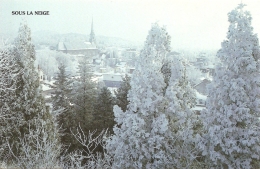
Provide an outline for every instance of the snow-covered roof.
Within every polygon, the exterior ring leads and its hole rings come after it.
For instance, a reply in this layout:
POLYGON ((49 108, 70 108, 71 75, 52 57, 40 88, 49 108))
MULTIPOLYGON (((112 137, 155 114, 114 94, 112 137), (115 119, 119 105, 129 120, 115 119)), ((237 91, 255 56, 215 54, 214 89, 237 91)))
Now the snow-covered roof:
POLYGON ((196 95, 197 99, 207 100, 205 99, 207 99, 207 96, 203 95, 196 91, 196 95))
POLYGON ((43 84, 42 86, 42 90, 45 91, 51 89, 49 86, 43 84))
POLYGON ((196 106, 193 108, 191 109, 195 111, 200 111, 206 108, 203 106, 196 106))
MULTIPOLYGON (((210 82, 214 79, 210 76, 208 77, 203 77, 199 78, 201 82, 199 83, 197 85, 201 83, 202 81, 206 80, 204 81, 210 81, 210 82)), ((196 85, 195 84, 195 86, 196 86, 196 85)))
POLYGON ((117 88, 119 88, 120 87, 122 82, 120 81, 111 81, 103 80, 104 84, 105 82, 106 87, 117 88))
POLYGON ((95 45, 93 45, 89 42, 86 42, 76 41, 74 42, 59 42, 58 46, 58 50, 75 50, 90 49, 97 49, 95 45))
POLYGON ((204 77, 200 78, 201 82, 200 82, 193 87, 195 87, 203 83, 209 84, 210 82, 211 84, 212 79, 211 78, 207 78, 204 77))
POLYGON ((123 81, 122 78, 122 74, 118 73, 104 73, 103 76, 103 80, 106 81, 116 81, 120 82, 123 81))

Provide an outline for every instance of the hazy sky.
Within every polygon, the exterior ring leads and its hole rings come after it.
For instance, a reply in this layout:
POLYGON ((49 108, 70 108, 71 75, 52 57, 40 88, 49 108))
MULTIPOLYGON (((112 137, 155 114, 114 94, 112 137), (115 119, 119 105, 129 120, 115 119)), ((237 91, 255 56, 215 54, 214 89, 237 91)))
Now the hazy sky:
MULTIPOLYGON (((61 33, 77 33, 90 34, 90 28, 92 15, 94 19, 94 30, 96 35, 102 35, 114 37, 119 37, 133 41, 137 41, 144 42, 152 23, 157 22, 161 25, 165 25, 172 38, 172 45, 173 49, 195 48, 200 49, 216 49, 220 48, 220 44, 225 38, 228 27, 227 14, 239 4, 241 0, 83 0, 0 0, 0 31, 4 33, 17 33, 21 18, 25 17, 32 31, 49 30, 61 33), (37 10, 49 11, 51 15, 47 16, 25 15, 20 16, 16 15, 12 15, 12 11, 39 11, 37 10)), ((253 18, 252 23, 255 33, 260 33, 260 0, 243 0, 242 2, 248 5, 246 9, 250 11, 253 18)))

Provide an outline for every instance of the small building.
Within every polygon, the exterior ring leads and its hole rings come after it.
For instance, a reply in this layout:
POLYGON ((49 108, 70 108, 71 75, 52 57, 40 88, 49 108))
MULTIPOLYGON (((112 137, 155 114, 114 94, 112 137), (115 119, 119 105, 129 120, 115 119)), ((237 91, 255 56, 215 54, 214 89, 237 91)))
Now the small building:
POLYGON ((89 57, 93 57, 97 55, 98 55, 99 52, 95 45, 93 45, 89 42, 82 42, 78 41, 80 42, 59 42, 58 45, 58 51, 60 51, 67 54, 76 55, 83 55, 89 57))
POLYGON ((102 67, 100 68, 99 69, 99 73, 105 73, 107 70, 107 68, 102 67))
POLYGON ((126 49, 123 53, 124 57, 128 59, 134 59, 137 55, 137 50, 136 49, 128 48, 130 49, 126 49))
POLYGON ((46 80, 46 76, 43 71, 38 64, 38 69, 39 81, 42 82, 44 80, 46 80))
POLYGON ((201 72, 208 75, 209 76, 213 76, 215 72, 215 66, 211 64, 210 65, 204 66, 203 66, 200 68, 201 72))
POLYGON ((128 68, 128 72, 129 74, 133 74, 133 73, 135 69, 134 67, 130 67, 132 68, 128 68))
POLYGON ((201 82, 194 86, 194 90, 195 88, 200 94, 208 96, 206 95, 208 95, 207 90, 207 85, 211 83, 211 80, 207 79, 203 79, 201 82))
POLYGON ((206 108, 206 102, 207 96, 203 95, 196 91, 196 106, 191 109, 198 115, 200 114, 202 110, 206 108))
POLYGON ((105 83, 106 87, 119 88, 123 80, 122 79, 122 75, 118 73, 107 73, 103 74, 103 82, 105 83))
POLYGON ((199 93, 200 92, 196 92, 196 106, 206 107, 204 106, 206 106, 206 102, 207 96, 199 93))

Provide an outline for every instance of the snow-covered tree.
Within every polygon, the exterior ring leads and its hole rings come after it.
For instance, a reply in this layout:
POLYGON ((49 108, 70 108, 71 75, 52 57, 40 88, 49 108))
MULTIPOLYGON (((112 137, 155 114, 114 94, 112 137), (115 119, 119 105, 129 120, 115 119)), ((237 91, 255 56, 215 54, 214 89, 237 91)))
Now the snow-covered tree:
POLYGON ((171 141, 172 145, 173 155, 173 160, 174 162, 172 166, 174 168, 189 168, 198 167, 199 163, 196 163, 196 159, 198 155, 198 151, 196 149, 196 135, 199 131, 200 127, 200 123, 196 114, 191 110, 196 104, 196 97, 194 89, 192 89, 187 77, 186 72, 186 68, 184 59, 176 56, 173 58, 166 59, 166 64, 162 68, 162 72, 164 72, 165 81, 167 85, 165 92, 165 98, 166 102, 165 111, 169 121, 169 127, 172 133, 174 139, 171 141))
POLYGON ((4 88, 1 92, 1 96, 8 97, 1 103, 7 111, 4 112, 5 117, 6 121, 1 125, 7 130, 3 136, 2 134, 3 139, 8 141, 12 147, 13 152, 15 155, 19 155, 21 145, 18 138, 29 136, 29 125, 31 130, 35 129, 35 121, 43 123, 50 135, 54 130, 52 117, 47 108, 45 104, 44 99, 42 96, 41 91, 38 74, 34 66, 35 57, 35 53, 34 46, 31 41, 31 33, 29 28, 25 22, 20 25, 18 36, 15 40, 14 46, 9 54, 10 58, 8 62, 7 62, 12 70, 7 73, 4 78, 4 88))
POLYGON ((127 108, 128 103, 129 105, 128 97, 128 93, 131 88, 130 83, 131 77, 126 74, 124 78, 123 77, 123 81, 120 86, 115 92, 116 98, 116 105, 117 105, 125 112, 127 108))
POLYGON ((56 56, 58 52, 53 50, 45 49, 43 50, 38 50, 36 56, 36 65, 34 66, 39 66, 43 71, 46 76, 47 76, 49 80, 51 76, 52 77, 56 75, 54 74, 58 72, 58 62, 55 57, 56 56))
POLYGON ((20 133, 19 128, 19 121, 16 120, 18 119, 22 119, 22 114, 17 113, 12 109, 11 104, 16 101, 15 93, 16 93, 18 76, 21 70, 21 68, 18 63, 18 59, 14 57, 14 50, 15 50, 14 46, 4 47, 0 52, 0 113, 1 117, 0 119, 1 121, 0 132, 1 137, 0 141, 1 148, 4 148, 3 157, 1 155, 1 160, 7 160, 3 158, 8 157, 8 148, 6 140, 12 140, 12 143, 17 145, 18 144, 17 140, 16 140, 20 133))
POLYGON ((114 157, 113 168, 171 168, 170 165, 173 162, 171 156, 171 145, 169 145, 169 139, 171 139, 171 133, 166 115, 164 112, 164 103, 163 90, 165 87, 164 79, 160 70, 162 65, 162 60, 170 49, 170 38, 165 28, 161 28, 158 24, 154 24, 149 32, 145 45, 142 51, 131 80, 131 89, 129 92, 129 101, 130 101, 128 109, 124 112, 117 106, 114 107, 115 120, 118 124, 114 128, 114 134, 108 143, 107 148, 108 152, 114 157))
POLYGON ((228 14, 228 20, 230 23, 227 35, 227 39, 222 42, 221 47, 217 54, 221 61, 221 65, 217 66, 215 75, 212 83, 209 88, 209 96, 207 102, 207 110, 203 112, 201 116, 204 124, 205 134, 198 146, 203 150, 203 154, 209 167, 220 168, 260 168, 259 162, 260 148, 260 121, 259 123, 260 102, 259 98, 260 94, 259 60, 260 56, 259 45, 257 35, 253 33, 253 29, 251 25, 252 18, 250 13, 244 10, 244 4, 240 4, 228 14))

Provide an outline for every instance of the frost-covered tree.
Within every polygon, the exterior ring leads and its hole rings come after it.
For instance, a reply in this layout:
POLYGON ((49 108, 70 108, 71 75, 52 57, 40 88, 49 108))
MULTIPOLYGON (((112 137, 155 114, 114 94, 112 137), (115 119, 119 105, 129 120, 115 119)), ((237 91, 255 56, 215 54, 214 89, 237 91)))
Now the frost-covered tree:
POLYGON ((204 124, 205 134, 199 145, 202 150, 207 162, 208 166, 216 168, 260 168, 259 162, 260 148, 260 123, 259 121, 260 103, 259 97, 260 93, 259 62, 260 55, 258 38, 256 34, 253 34, 253 29, 251 25, 252 18, 250 13, 244 10, 244 4, 240 4, 228 14, 228 20, 230 23, 227 35, 227 39, 222 42, 221 47, 217 54, 221 61, 221 65, 218 65, 213 81, 209 88, 209 96, 207 102, 207 111, 204 111, 201 116, 204 124))
POLYGON ((12 70, 7 73, 4 78, 4 88, 1 92, 1 96, 8 97, 1 103, 7 111, 4 112, 5 120, 2 125, 5 129, 5 133, 1 136, 4 138, 2 139, 8 141, 15 155, 19 155, 21 145, 18 138, 29 136, 29 125, 31 130, 35 129, 35 121, 43 123, 46 128, 46 131, 50 132, 50 138, 54 130, 52 117, 47 108, 44 101, 44 98, 42 97, 38 74, 34 66, 35 57, 35 53, 34 46, 31 41, 31 33, 29 28, 26 23, 21 23, 19 30, 18 37, 15 39, 14 46, 9 54, 10 58, 8 62, 7 62, 12 70))
POLYGON ((120 86, 116 91, 115 93, 116 97, 116 105, 117 105, 125 112, 127 108, 128 103, 129 105, 128 97, 128 93, 131 88, 130 82, 131 78, 126 74, 124 78, 123 77, 123 81, 120 86))
POLYGON ((38 66, 43 70, 44 74, 48 77, 47 79, 51 79, 49 78, 52 77, 56 75, 54 74, 58 72, 58 62, 55 57, 56 56, 58 52, 53 50, 45 49, 43 50, 41 50, 37 51, 36 60, 36 65, 34 66, 38 66))
POLYGON ((144 47, 142 51, 131 80, 131 89, 129 92, 129 106, 125 113, 117 106, 114 107, 115 120, 118 124, 114 128, 114 134, 108 143, 107 148, 108 152, 114 157, 113 168, 171 168, 170 165, 173 162, 171 156, 171 145, 168 143, 171 138, 171 133, 166 115, 164 112, 164 103, 163 90, 165 87, 164 79, 160 70, 162 65, 162 60, 170 49, 170 37, 166 31, 166 29, 161 27, 157 24, 154 24, 149 32, 144 47))
POLYGON ((165 93, 166 106, 165 107, 165 112, 168 118, 169 123, 169 127, 172 133, 174 139, 171 141, 172 145, 173 155, 173 160, 174 162, 172 166, 174 168, 189 168, 198 167, 199 163, 196 163, 196 159, 198 155, 198 152, 196 148, 196 135, 199 131, 201 127, 200 123, 196 114, 190 109, 196 106, 196 97, 194 89, 192 89, 186 74, 186 69, 184 60, 180 57, 175 56, 174 58, 169 58, 162 68, 167 86, 165 93))
POLYGON ((15 155, 12 151, 12 149, 8 143, 8 147, 11 153, 14 157, 16 161, 16 162, 12 164, 7 164, 14 167, 21 168, 21 169, 36 168, 47 168, 52 169, 58 166, 59 164, 59 160, 60 152, 62 148, 60 144, 58 136, 54 136, 54 138, 53 139, 49 139, 49 134, 44 125, 44 124, 37 122, 35 122, 35 124, 36 128, 31 130, 29 127, 29 135, 25 137, 19 139, 21 146, 20 150, 21 152, 19 156, 15 155))
POLYGON ((19 114, 13 111, 11 105, 16 99, 15 94, 17 87, 17 83, 18 76, 21 71, 21 67, 19 66, 18 61, 19 60, 14 57, 14 50, 15 50, 14 46, 4 47, 0 52, 0 112, 1 116, 0 121, 1 119, 0 134, 1 135, 0 144, 1 148, 4 148, 3 157, 1 155, 1 160, 7 160, 3 158, 9 157, 8 152, 7 140, 12 140, 13 145, 14 144, 18 144, 17 140, 15 141, 16 138, 19 137, 20 132, 19 131, 19 121, 16 120, 18 119, 22 119, 22 114, 19 114))

